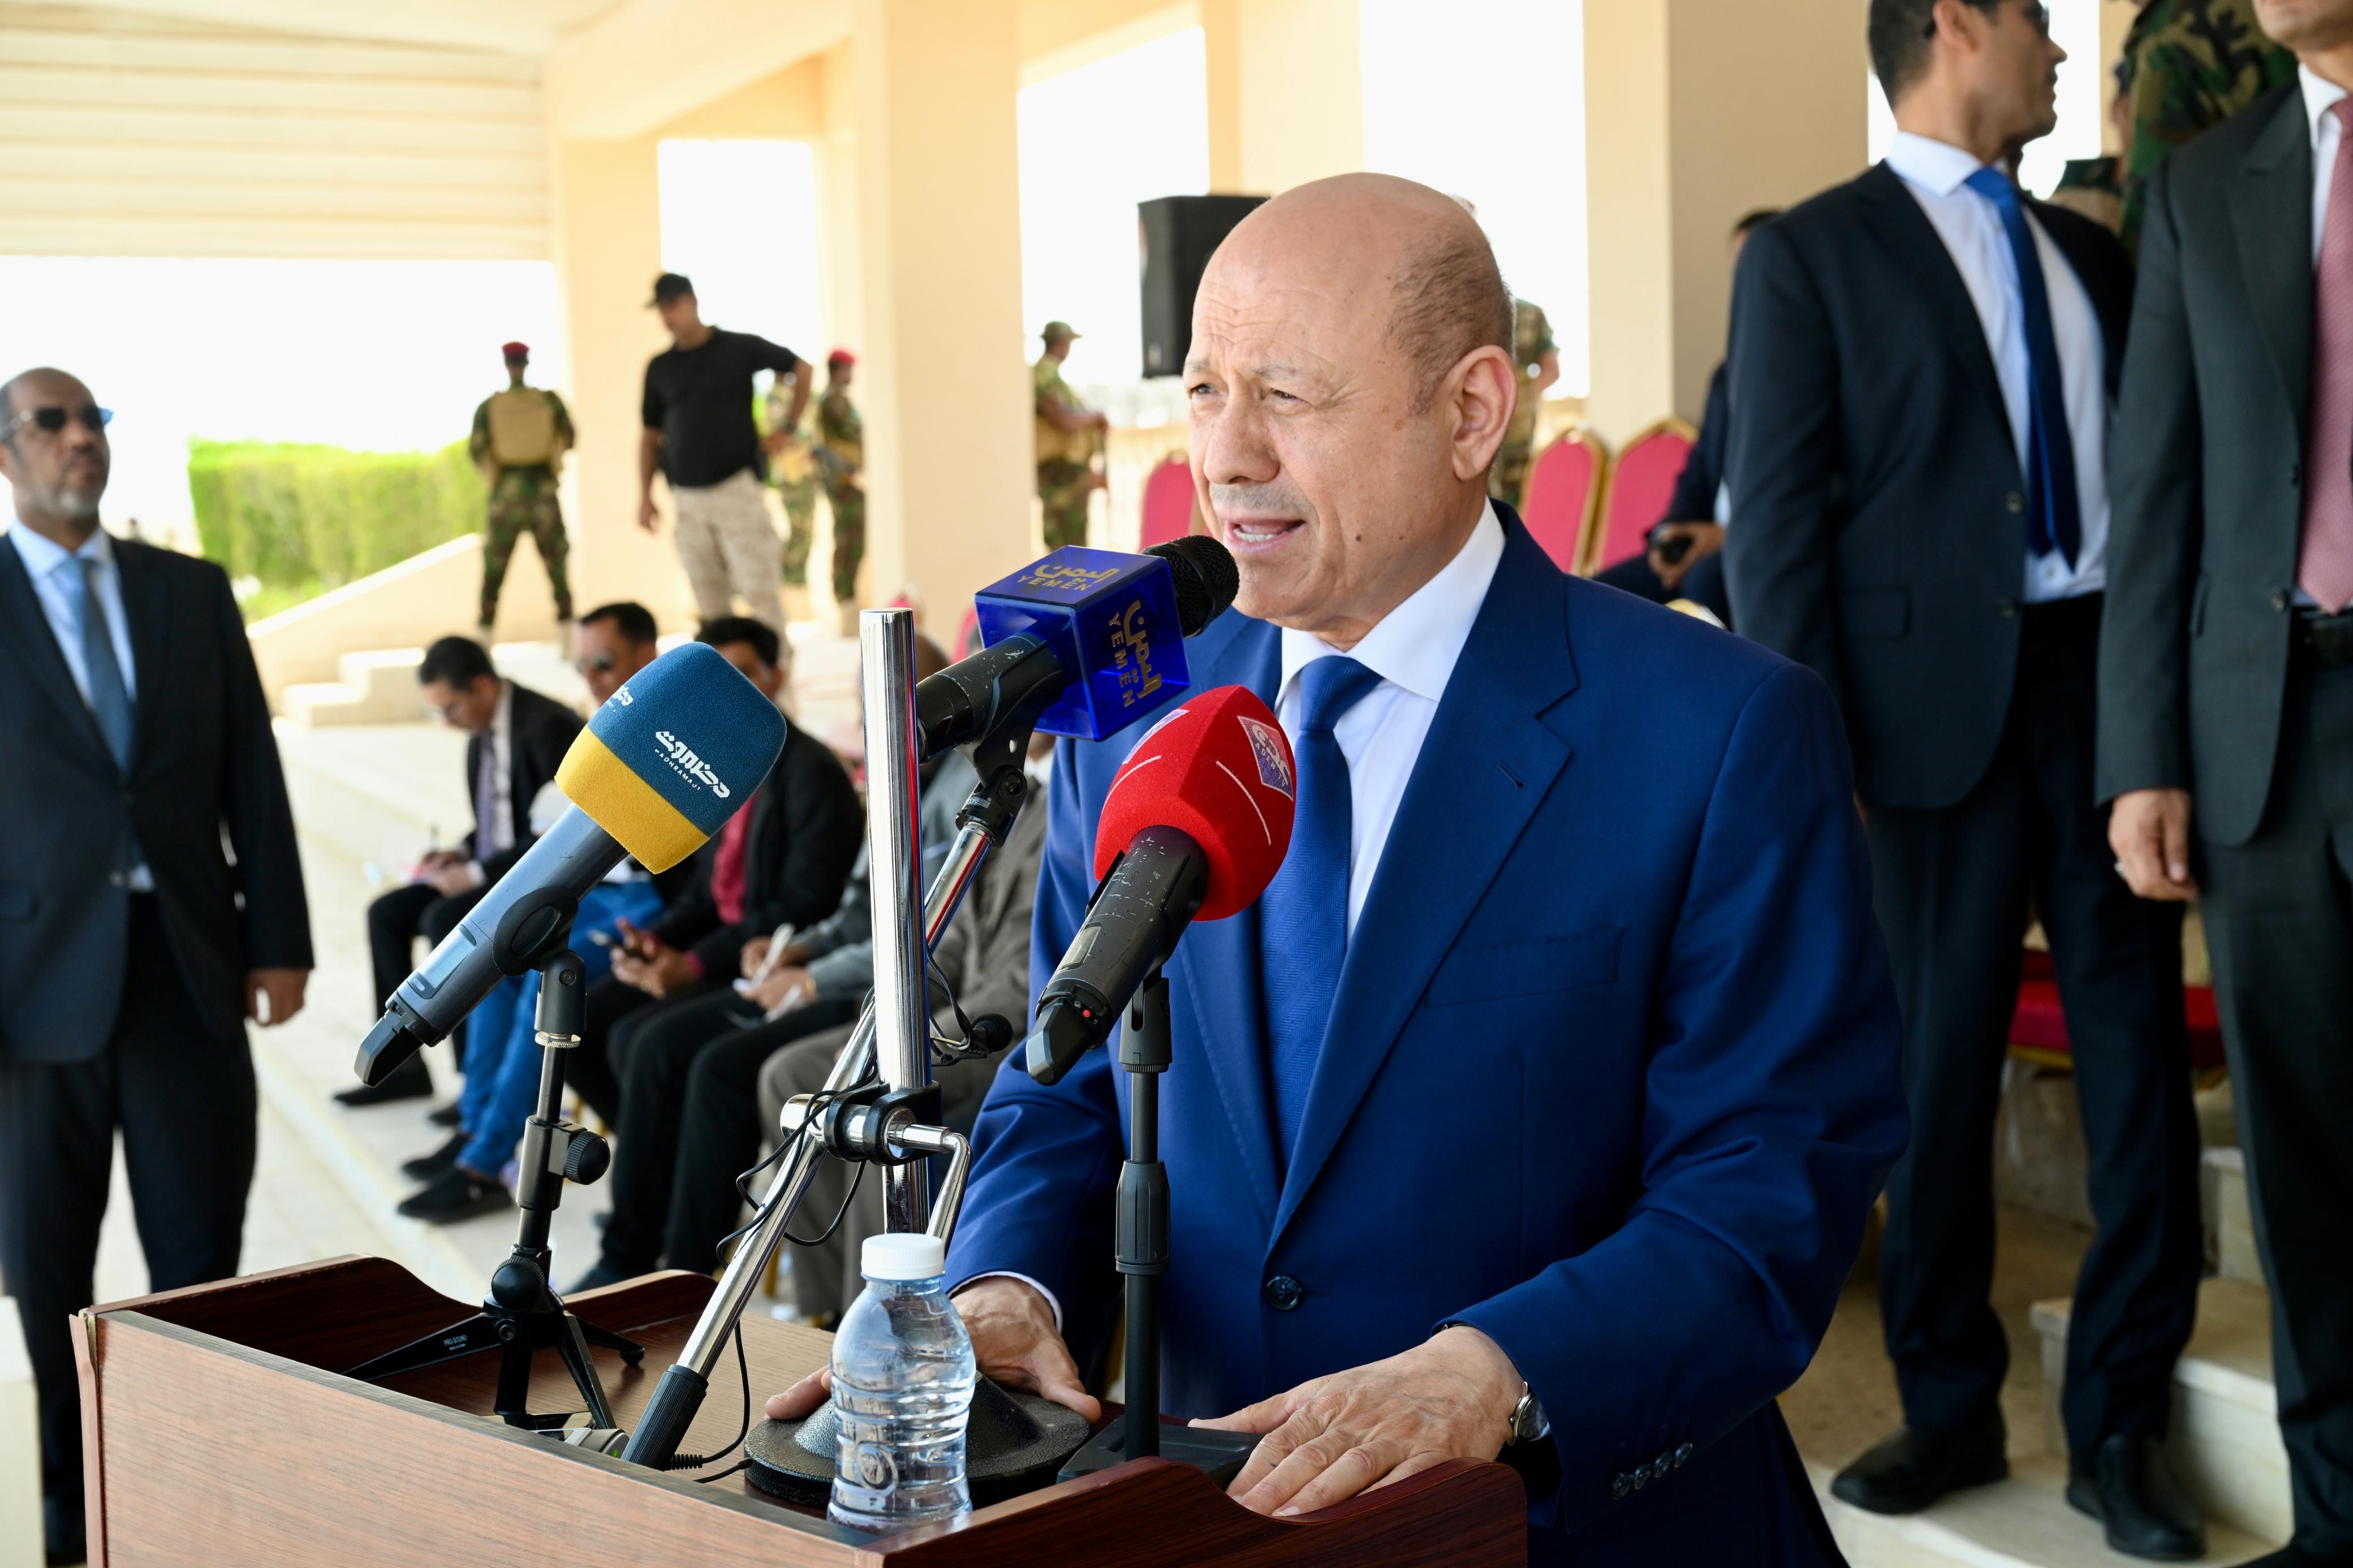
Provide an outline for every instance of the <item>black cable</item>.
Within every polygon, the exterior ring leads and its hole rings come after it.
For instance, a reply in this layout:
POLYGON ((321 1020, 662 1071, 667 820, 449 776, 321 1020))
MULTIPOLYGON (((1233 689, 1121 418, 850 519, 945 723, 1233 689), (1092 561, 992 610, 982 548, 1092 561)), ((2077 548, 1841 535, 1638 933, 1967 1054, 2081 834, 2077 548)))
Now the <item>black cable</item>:
POLYGON ((842 1222, 862 1183, 862 1179, 869 1164, 862 1161, 859 1163, 849 1190, 841 1205, 825 1230, 817 1238, 806 1239, 792 1235, 787 1228, 784 1233, 785 1238, 803 1247, 814 1247, 821 1245, 832 1237, 842 1222))
MULTIPOLYGON (((739 1318, 733 1328, 733 1339, 737 1354, 742 1397, 742 1415, 737 1435, 726 1447, 712 1455, 678 1454, 670 1460, 667 1468, 676 1470, 702 1468, 726 1458, 746 1441, 749 1428, 751 1405, 747 1360, 741 1321, 739 1318)), ((711 1476, 696 1478, 698 1484, 706 1484, 745 1468, 749 1458, 728 1469, 711 1476)))

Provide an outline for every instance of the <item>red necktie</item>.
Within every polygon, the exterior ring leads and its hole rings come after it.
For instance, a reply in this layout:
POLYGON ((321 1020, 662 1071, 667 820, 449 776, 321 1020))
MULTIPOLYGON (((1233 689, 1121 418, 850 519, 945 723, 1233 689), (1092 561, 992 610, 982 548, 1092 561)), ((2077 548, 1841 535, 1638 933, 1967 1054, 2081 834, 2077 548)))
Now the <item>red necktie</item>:
POLYGON ((2353 600, 2353 98, 2331 106, 2340 130, 2316 278, 2312 402, 2298 574, 2299 584, 2326 610, 2334 614, 2353 600))

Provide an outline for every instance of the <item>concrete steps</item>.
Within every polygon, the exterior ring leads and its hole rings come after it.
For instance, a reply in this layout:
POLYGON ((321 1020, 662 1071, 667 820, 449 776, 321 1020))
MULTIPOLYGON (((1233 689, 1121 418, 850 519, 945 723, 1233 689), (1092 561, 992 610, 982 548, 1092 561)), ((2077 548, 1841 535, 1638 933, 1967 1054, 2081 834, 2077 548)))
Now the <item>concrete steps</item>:
MULTIPOLYGON (((2269 1298, 2259 1285, 2216 1278, 2201 1285, 2197 1329, 2175 1373, 2173 1426, 2168 1447, 2177 1471, 2205 1505, 2211 1515, 2262 1537, 2284 1541, 2293 1529, 2285 1455, 2277 1426, 2277 1401, 2272 1376, 2269 1298)), ((2066 1449, 2057 1411, 2071 1303, 2061 1299, 2036 1304, 2033 1314, 2044 1366, 2046 1448, 2057 1454, 2066 1449)))
MULTIPOLYGON (((1836 1540, 1853 1568, 2114 1568, 2131 1561, 2106 1549, 2098 1522, 2072 1510, 2064 1500, 2065 1465, 2059 1459, 2037 1458, 2012 1462, 2012 1474, 2006 1481, 1951 1495, 1922 1514, 1897 1517, 1872 1514, 1830 1498, 1831 1467, 1808 1466, 1836 1540)), ((2208 1564, 2239 1564, 2276 1548, 2224 1521, 2210 1519, 2208 1564)))

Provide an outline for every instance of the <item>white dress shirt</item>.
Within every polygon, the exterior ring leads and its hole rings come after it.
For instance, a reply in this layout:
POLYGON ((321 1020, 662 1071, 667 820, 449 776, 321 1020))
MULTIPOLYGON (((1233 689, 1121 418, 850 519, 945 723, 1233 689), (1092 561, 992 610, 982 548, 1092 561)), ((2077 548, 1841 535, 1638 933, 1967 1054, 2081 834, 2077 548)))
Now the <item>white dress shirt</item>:
MULTIPOLYGON (((1339 718, 1332 731, 1349 766, 1352 813, 1346 931, 1355 930, 1425 736, 1502 558, 1505 536, 1491 502, 1454 559, 1374 626, 1346 655, 1382 678, 1382 682, 1339 718)), ((1279 721, 1296 747, 1301 716, 1300 672, 1310 661, 1341 653, 1310 633, 1286 628, 1282 631, 1282 681, 1275 708, 1279 721)))
POLYGON ((2334 169, 2343 130, 2337 117, 2329 110, 2347 95, 2347 89, 2318 77, 2308 65, 2298 67, 2304 105, 2309 123, 2313 152, 2312 261, 2317 268, 2333 182, 2334 169))
MULTIPOLYGON (((72 679, 86 705, 90 702, 90 687, 77 604, 82 597, 71 582, 83 572, 82 562, 96 562, 95 583, 99 603, 102 607, 127 697, 136 703, 138 685, 119 572, 108 533, 100 527, 77 551, 70 552, 18 521, 6 531, 23 563, 72 679)), ((128 886, 136 892, 153 891, 153 876, 142 858, 129 874, 128 886)))
MULTIPOLYGON (((1351 937, 1437 708, 1501 563, 1506 536, 1490 501, 1469 538, 1451 563, 1380 621, 1346 655, 1382 677, 1381 683, 1355 704, 1334 726, 1334 736, 1349 765, 1351 794, 1351 861, 1346 929, 1351 937)), ((1282 680, 1275 711, 1295 747, 1300 723, 1300 669, 1314 659, 1343 653, 1307 632, 1282 629, 1282 680)), ((956 1289, 991 1277, 1018 1279, 1047 1299, 1060 1332, 1063 1309, 1052 1291, 1029 1275, 995 1270, 959 1283, 956 1289)))
MULTIPOLYGON (((1995 365, 2022 471, 2028 460, 2030 360, 2013 250, 1994 203, 1964 183, 1982 165, 1971 153, 1912 132, 1897 132, 1884 161, 1904 181, 1945 244, 1975 306, 1995 365)), ((2024 596, 2028 603, 2052 602, 2102 590, 2110 511, 2105 473, 2107 423, 2104 336, 2088 294, 2063 254, 2029 208, 2025 218, 2040 256, 2062 375, 2063 392, 2080 498, 2081 539, 2073 566, 2057 550, 2025 561, 2024 596)))

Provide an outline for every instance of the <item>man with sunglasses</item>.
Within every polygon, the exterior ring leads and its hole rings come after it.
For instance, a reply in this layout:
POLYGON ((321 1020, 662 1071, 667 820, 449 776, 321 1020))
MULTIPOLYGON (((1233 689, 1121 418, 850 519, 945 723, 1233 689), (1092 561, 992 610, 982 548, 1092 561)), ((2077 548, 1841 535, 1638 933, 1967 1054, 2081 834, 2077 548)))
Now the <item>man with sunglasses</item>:
POLYGON ((1996 1246, 1992 1136, 2030 912, 2041 918, 2065 1009, 2097 1228, 2076 1279, 2063 1400, 2072 1504, 2103 1521, 2112 1549, 2171 1561, 2203 1552, 2203 1519, 2166 1468, 2172 1369, 2192 1330, 2203 1255, 2177 907, 2138 900, 2116 875, 2092 776, 2096 674, 2108 542, 2107 435, 2131 301, 2131 267, 2117 239, 2092 220, 2024 197, 2004 169, 2012 153, 2053 130, 2058 48, 2037 0, 1871 0, 1870 50, 1899 128, 1884 163, 1757 231, 1739 265, 1732 319, 1727 582, 1740 632, 1813 667, 1841 696, 1871 846, 1875 903, 1896 978, 1914 1139, 1888 1180, 1880 1299, 1906 1426, 1839 1474, 1832 1494, 1874 1512, 1908 1513, 2009 1472, 2000 1396, 2010 1350, 1990 1299, 1996 1246))
POLYGON ((41 368, 0 386, 0 469, 14 489, 15 518, 0 548, 0 732, 8 742, 0 776, 0 1275, 17 1300, 37 1384, 47 1560, 79 1563, 84 1546, 80 1410, 68 1320, 90 1301, 118 1127, 153 1287, 165 1291, 237 1274, 256 1148, 258 1099, 244 1024, 281 1024, 301 1009, 312 957, 301 866, 264 696, 226 573, 211 563, 109 536, 98 524, 111 464, 106 412, 74 376, 41 368))

